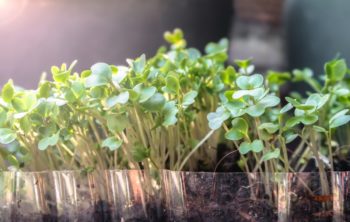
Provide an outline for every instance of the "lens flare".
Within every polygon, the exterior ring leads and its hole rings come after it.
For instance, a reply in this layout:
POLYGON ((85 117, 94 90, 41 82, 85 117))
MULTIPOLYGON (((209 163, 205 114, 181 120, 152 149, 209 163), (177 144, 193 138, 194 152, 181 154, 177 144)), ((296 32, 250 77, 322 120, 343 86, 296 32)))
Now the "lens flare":
POLYGON ((28 0, 0 0, 0 25, 6 24, 14 20, 20 16, 25 8, 27 4, 28 0))

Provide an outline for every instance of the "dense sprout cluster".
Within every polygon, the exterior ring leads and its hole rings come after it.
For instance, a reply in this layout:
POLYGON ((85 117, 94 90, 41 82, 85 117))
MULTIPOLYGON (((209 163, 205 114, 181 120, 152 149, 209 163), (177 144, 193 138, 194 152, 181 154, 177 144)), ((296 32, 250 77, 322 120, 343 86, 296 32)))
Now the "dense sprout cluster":
POLYGON ((216 43, 208 43, 203 54, 195 48, 186 48, 186 42, 181 31, 177 29, 173 33, 167 32, 164 37, 171 45, 170 49, 160 48, 154 57, 147 60, 145 54, 133 60, 127 59, 128 66, 119 66, 97 63, 88 70, 78 73, 73 71, 75 62, 68 67, 65 63, 61 67, 53 66, 51 70, 53 81, 42 78, 36 90, 26 90, 14 86, 11 80, 2 88, 0 103, 0 144, 4 144, 0 151, 0 167, 5 170, 9 167, 27 170, 96 168, 101 169, 115 168, 126 169, 151 169, 197 170, 199 163, 213 170, 217 163, 217 146, 221 143, 240 155, 238 163, 242 170, 271 172, 286 171, 302 171, 313 158, 322 172, 333 168, 335 156, 345 153, 347 143, 343 144, 336 139, 334 131, 349 122, 348 108, 350 104, 349 78, 347 65, 343 59, 335 59, 325 64, 325 74, 316 79, 310 69, 295 70, 291 73, 269 71, 266 76, 254 73, 254 67, 249 59, 236 61, 234 66, 226 65, 228 57, 228 42, 225 38, 216 43), (304 96, 294 92, 284 98, 280 90, 285 83, 303 82, 309 85, 312 90, 304 96))
MULTIPOLYGON (((223 91, 224 84, 219 74, 225 72, 224 63, 227 59, 228 41, 224 39, 217 43, 208 43, 204 54, 193 48, 186 48, 186 43, 180 30, 176 30, 172 33, 165 33, 165 38, 171 45, 171 49, 160 48, 155 56, 147 60, 144 54, 135 60, 127 59, 128 66, 117 66, 99 63, 80 73, 73 72, 74 63, 68 67, 64 64, 60 67, 53 66, 51 70, 53 81, 42 79, 37 90, 26 90, 14 87, 11 80, 2 88, 0 108, 0 144, 8 144, 6 148, 1 149, 2 166, 8 163, 17 168, 24 168, 34 170, 46 169, 89 168, 146 168, 150 167, 175 169, 180 167, 182 161, 191 150, 209 131, 205 115, 215 109, 219 99, 215 96, 223 91)), ((214 158, 210 159, 210 148, 203 148, 194 158, 208 160, 208 164, 213 164, 214 158)), ((218 142, 214 135, 209 143, 202 145, 208 147, 215 147, 218 142)), ((191 168, 195 169, 195 164, 190 161, 191 168)))

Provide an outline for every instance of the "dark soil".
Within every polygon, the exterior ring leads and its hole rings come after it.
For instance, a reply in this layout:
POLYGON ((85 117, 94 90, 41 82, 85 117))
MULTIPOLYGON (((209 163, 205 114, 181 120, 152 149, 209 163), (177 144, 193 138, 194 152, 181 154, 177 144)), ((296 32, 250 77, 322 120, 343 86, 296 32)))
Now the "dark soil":
POLYGON ((227 177, 222 175, 215 177, 211 177, 206 174, 193 174, 184 181, 184 206, 180 206, 168 207, 169 221, 208 222, 268 222, 277 221, 276 209, 271 204, 260 185, 256 185, 255 190, 261 190, 261 192, 257 192, 256 198, 251 197, 250 189, 243 188, 249 184, 247 177, 243 176, 242 177, 229 175, 227 177))
MULTIPOLYGON (((322 195, 321 189, 320 178, 319 173, 311 173, 306 177, 301 177, 292 181, 290 194, 291 196, 291 211, 289 216, 289 220, 293 222, 325 222, 332 221, 333 215, 332 204, 332 200, 331 195, 322 195), (308 186, 310 190, 306 189, 306 187, 300 183, 301 180, 308 186)), ((330 175, 329 177, 330 181, 330 175)), ((328 186, 331 187, 331 185, 328 186)))
POLYGON ((120 213, 116 215, 115 221, 132 222, 156 222, 165 221, 164 216, 159 214, 162 213, 158 211, 158 209, 154 203, 150 204, 145 207, 146 211, 145 213, 144 207, 141 203, 139 204, 135 203, 137 204, 133 204, 133 206, 126 208, 122 209, 121 212, 117 212, 120 213))
POLYGON ((48 214, 32 213, 24 214, 19 212, 18 209, 13 212, 11 219, 12 222, 73 222, 110 222, 114 221, 133 222, 152 222, 165 221, 164 212, 159 212, 155 206, 146 206, 147 212, 146 215, 141 204, 137 204, 125 210, 122 214, 118 213, 113 217, 112 212, 111 205, 104 201, 100 201, 94 206, 89 209, 84 211, 78 212, 76 218, 69 218, 64 215, 58 217, 56 213, 48 214))
POLYGON ((21 208, 24 207, 20 204, 20 200, 17 205, 12 208, 13 210, 11 217, 11 221, 16 222, 54 222, 58 221, 67 222, 73 221, 82 222, 112 222, 111 205, 104 201, 100 200, 95 205, 84 211, 83 209, 81 212, 76 212, 77 218, 69 218, 65 215, 57 216, 57 212, 54 206, 51 206, 50 209, 51 213, 34 213, 32 212, 35 208, 31 206, 26 206, 26 209, 21 208))

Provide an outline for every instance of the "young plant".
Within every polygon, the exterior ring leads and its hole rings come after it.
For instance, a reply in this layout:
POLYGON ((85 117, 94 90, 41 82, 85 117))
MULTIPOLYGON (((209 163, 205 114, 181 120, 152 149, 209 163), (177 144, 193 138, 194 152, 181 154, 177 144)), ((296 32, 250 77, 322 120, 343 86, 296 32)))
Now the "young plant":
POLYGON ((225 138, 233 143, 241 156, 240 165, 245 172, 254 172, 258 171, 263 173, 276 172, 302 171, 306 168, 311 160, 315 159, 321 178, 322 191, 325 195, 329 195, 328 183, 326 173, 327 169, 333 170, 334 164, 334 144, 339 144, 332 139, 335 129, 348 123, 350 119, 344 97, 349 96, 345 79, 347 71, 347 67, 344 60, 333 60, 325 65, 324 85, 312 78, 312 72, 308 69, 302 70, 295 70, 292 76, 288 73, 269 72, 266 82, 261 74, 252 74, 252 67, 248 73, 249 59, 244 62, 239 61, 240 72, 236 76, 234 83, 231 88, 226 91, 221 99, 221 105, 213 112, 208 115, 209 125, 213 131, 222 127, 226 130, 225 138), (298 81, 305 81, 317 92, 309 94, 307 98, 302 98, 299 94, 297 98, 285 97, 287 104, 282 107, 280 99, 277 95, 281 95, 279 88, 289 80, 298 81), (290 113, 293 108, 295 113, 290 113))
POLYGON ((171 49, 160 48, 156 55, 147 61, 144 55, 134 60, 128 59, 128 66, 115 66, 99 62, 80 74, 73 72, 74 63, 68 67, 64 64, 60 67, 52 66, 51 73, 54 81, 41 80, 37 90, 16 90, 11 81, 2 88, 2 134, 0 142, 4 144, 17 144, 15 150, 1 155, 8 161, 16 161, 15 166, 35 170, 48 168, 55 169, 98 168, 102 169, 113 168, 142 168, 197 169, 200 160, 209 168, 215 164, 215 148, 218 143, 218 133, 207 143, 203 139, 209 130, 206 120, 207 113, 214 111, 219 97, 211 95, 223 92, 225 81, 228 82, 234 73, 233 67, 225 68, 224 63, 227 58, 228 41, 224 39, 217 43, 208 43, 204 55, 194 48, 186 48, 186 43, 181 30, 176 29, 173 33, 165 32, 165 38, 171 45, 171 49), (37 154, 42 156, 39 161, 31 161, 37 154), (202 146, 206 147, 192 155, 193 151, 202 146))

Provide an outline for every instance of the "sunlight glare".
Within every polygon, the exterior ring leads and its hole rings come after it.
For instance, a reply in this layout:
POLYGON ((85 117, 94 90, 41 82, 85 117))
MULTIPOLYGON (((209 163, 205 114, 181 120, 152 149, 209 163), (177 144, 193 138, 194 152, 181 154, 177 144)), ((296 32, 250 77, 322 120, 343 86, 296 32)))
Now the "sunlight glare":
POLYGON ((25 8, 25 7, 27 4, 27 0, 0 0, 0 25, 2 25, 7 24, 20 16, 25 8))
POLYGON ((9 1, 10 0, 0 0, 0 11, 2 7, 3 9, 9 1))

